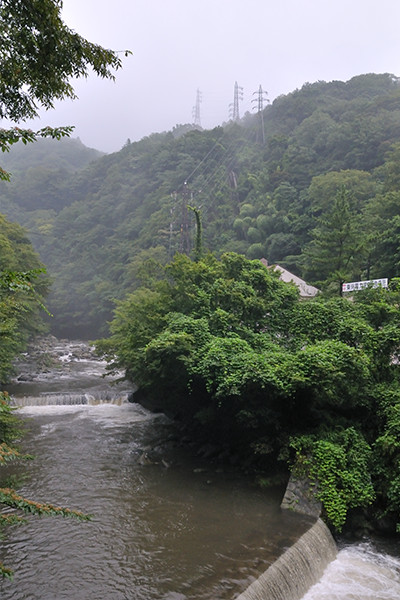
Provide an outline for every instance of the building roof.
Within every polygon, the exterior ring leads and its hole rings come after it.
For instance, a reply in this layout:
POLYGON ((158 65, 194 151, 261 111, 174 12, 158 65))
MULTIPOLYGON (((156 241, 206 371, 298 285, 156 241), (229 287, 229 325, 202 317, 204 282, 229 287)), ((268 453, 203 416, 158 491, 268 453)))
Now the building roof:
POLYGON ((292 282, 299 288, 300 297, 305 298, 310 298, 314 297, 319 293, 319 289, 311 285, 307 284, 304 280, 290 272, 284 268, 278 265, 268 265, 268 261, 265 259, 261 259, 262 264, 267 268, 271 268, 275 270, 280 272, 280 279, 285 282, 292 282))

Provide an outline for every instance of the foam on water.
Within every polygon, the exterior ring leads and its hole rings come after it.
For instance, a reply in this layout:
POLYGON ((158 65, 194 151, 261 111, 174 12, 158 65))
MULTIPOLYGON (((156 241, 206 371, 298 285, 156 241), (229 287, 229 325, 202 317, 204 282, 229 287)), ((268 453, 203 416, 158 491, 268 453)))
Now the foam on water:
POLYGON ((400 596, 400 559, 377 551, 371 543, 362 543, 341 549, 336 558, 326 569, 320 581, 311 588, 305 595, 302 600, 398 600, 400 596))
POLYGON ((135 423, 154 419, 167 418, 163 415, 157 415, 145 409, 141 405, 129 403, 125 402, 107 402, 95 404, 30 404, 18 407, 18 413, 22 415, 31 416, 49 416, 64 415, 76 413, 77 417, 82 419, 89 418, 100 423, 106 427, 115 427, 122 424, 135 423))

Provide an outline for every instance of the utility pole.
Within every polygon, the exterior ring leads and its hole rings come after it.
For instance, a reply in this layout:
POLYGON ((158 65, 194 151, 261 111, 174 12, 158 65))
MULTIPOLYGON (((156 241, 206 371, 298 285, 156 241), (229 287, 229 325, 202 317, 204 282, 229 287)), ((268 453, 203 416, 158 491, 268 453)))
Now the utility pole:
POLYGON ((265 140, 264 121, 263 114, 264 102, 270 103, 267 97, 267 92, 263 90, 261 84, 260 85, 258 91, 253 93, 253 97, 254 95, 258 96, 252 100, 252 103, 257 103, 257 111, 259 115, 261 124, 262 144, 265 145, 265 140))
POLYGON ((189 255, 190 251, 189 219, 188 208, 189 202, 192 198, 192 194, 185 180, 181 193, 181 197, 182 201, 181 208, 181 215, 180 238, 180 252, 189 255))
POLYGON ((177 199, 177 194, 178 193, 174 192, 170 195, 173 199, 173 204, 171 208, 170 209, 170 215, 169 236, 169 241, 168 256, 169 260, 171 260, 173 255, 173 248, 174 226, 174 215, 177 199))
POLYGON ((194 107, 193 108, 192 115, 194 119, 194 125, 201 128, 200 103, 201 105, 202 99, 202 94, 199 89, 197 89, 196 98, 196 103, 194 107))
POLYGON ((238 86, 238 84, 236 80, 234 87, 234 100, 233 104, 230 104, 230 116, 233 121, 239 121, 240 119, 239 108, 239 101, 243 101, 243 87, 238 86))

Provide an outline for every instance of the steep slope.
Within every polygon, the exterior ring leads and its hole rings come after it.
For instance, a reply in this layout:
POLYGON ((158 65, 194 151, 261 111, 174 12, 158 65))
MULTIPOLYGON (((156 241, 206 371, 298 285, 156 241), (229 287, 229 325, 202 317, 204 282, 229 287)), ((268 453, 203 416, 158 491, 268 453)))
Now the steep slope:
POLYGON ((393 171, 397 160, 392 150, 400 139, 400 89, 398 79, 389 74, 377 75, 370 74, 339 82, 307 84, 290 94, 277 98, 263 113, 266 144, 262 145, 260 115, 246 115, 240 123, 231 123, 210 131, 193 130, 179 137, 172 132, 153 135, 126 146, 118 153, 101 157, 77 173, 59 166, 47 170, 32 163, 24 170, 20 162, 14 183, 0 188, 0 211, 26 226, 54 281, 50 308, 55 315, 54 326, 58 333, 96 336, 104 332, 105 323, 110 317, 114 299, 122 297, 137 285, 143 261, 150 258, 165 262, 177 251, 191 251, 196 224, 188 205, 201 207, 204 247, 217 252, 230 250, 244 253, 251 258, 265 257, 317 282, 326 279, 325 271, 310 269, 310 263, 317 264, 309 248, 320 219, 328 214, 338 190, 344 185, 349 192, 349 213, 359 224, 356 236, 375 240, 365 250, 357 249, 358 262, 352 261, 349 276, 373 275, 385 268, 392 276, 398 274, 395 218, 400 206, 393 171), (376 244, 388 230, 393 241, 385 256, 394 255, 382 266, 376 244))

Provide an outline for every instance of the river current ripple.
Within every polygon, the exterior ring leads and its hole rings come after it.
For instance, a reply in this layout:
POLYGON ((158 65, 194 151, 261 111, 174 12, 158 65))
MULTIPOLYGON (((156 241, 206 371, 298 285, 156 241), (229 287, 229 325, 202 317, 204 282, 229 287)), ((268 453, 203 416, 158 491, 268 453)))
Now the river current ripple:
MULTIPOLYGON (((282 490, 264 491, 257 489, 251 481, 204 461, 181 445, 174 425, 165 416, 152 414, 140 406, 126 402, 128 390, 102 378, 105 365, 88 354, 86 344, 79 342, 63 342, 54 348, 59 364, 38 374, 33 381, 17 382, 9 387, 26 428, 22 449, 35 455, 35 461, 8 467, 6 474, 16 477, 18 491, 28 497, 82 510, 93 514, 92 522, 82 523, 60 518, 30 518, 25 526, 9 528, 0 545, 0 560, 15 570, 14 581, 0 581, 0 599, 5 600, 217 600, 233 600, 309 527, 309 522, 279 510, 282 490)), ((400 549, 398 541, 374 541, 343 545, 319 582, 304 596, 303 600, 398 600, 400 596, 400 549)))
POLYGON ((62 365, 31 382, 17 383, 10 388, 27 429, 23 442, 24 449, 35 455, 35 461, 8 468, 9 473, 22 478, 17 490, 27 497, 79 509, 93 514, 92 522, 80 523, 60 518, 29 518, 26 525, 10 528, 0 546, 0 559, 15 571, 14 582, 0 581, 0 597, 4 600, 187 600, 231 599, 235 597, 309 526, 305 520, 279 510, 282 489, 266 492, 256 488, 253 482, 204 461, 179 444, 175 426, 164 415, 154 415, 138 405, 127 402, 127 390, 100 378, 105 365, 93 358, 75 359, 68 344, 60 353, 62 365), (73 403, 81 395, 85 404, 73 403))

